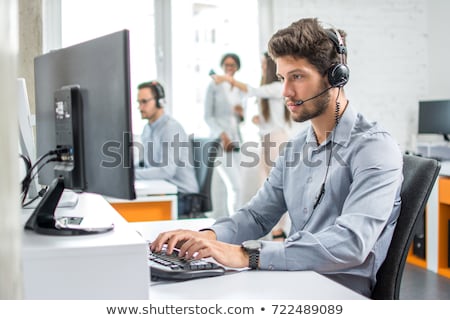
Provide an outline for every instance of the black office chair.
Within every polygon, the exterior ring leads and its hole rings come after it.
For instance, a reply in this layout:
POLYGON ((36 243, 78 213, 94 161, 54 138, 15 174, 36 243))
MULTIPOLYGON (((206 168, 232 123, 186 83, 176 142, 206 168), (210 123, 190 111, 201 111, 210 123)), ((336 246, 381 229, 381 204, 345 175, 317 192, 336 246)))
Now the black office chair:
POLYGON ((211 198, 211 186, 215 160, 218 154, 220 147, 220 139, 204 138, 192 138, 191 140, 193 152, 193 161, 196 177, 199 187, 199 193, 180 194, 179 197, 181 197, 188 203, 190 203, 190 211, 188 215, 179 216, 179 218, 205 218, 205 213, 211 211, 213 207, 211 198))
POLYGON ((403 171, 404 179, 401 190, 401 209, 390 246, 385 260, 378 271, 377 276, 377 282, 371 296, 372 299, 385 300, 398 300, 401 281, 408 253, 414 234, 414 230, 416 223, 424 213, 425 207, 430 194, 438 175, 440 168, 440 162, 433 159, 424 158, 410 155, 403 155, 403 171))

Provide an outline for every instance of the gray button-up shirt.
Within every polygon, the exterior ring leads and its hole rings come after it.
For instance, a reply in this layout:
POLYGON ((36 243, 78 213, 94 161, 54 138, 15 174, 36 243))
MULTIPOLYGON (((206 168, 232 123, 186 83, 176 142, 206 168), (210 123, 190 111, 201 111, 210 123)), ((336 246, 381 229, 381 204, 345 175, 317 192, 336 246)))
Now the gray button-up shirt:
POLYGON ((136 179, 162 179, 177 185, 179 193, 196 193, 199 189, 193 165, 191 146, 187 135, 181 125, 169 115, 165 114, 151 124, 147 124, 144 128, 141 138, 143 147, 144 161, 144 168, 136 168, 135 173, 136 179))
POLYGON ((271 270, 313 270, 325 275, 369 297, 376 280, 376 273, 386 256, 400 209, 400 191, 402 180, 402 156, 399 148, 390 135, 377 124, 368 121, 348 106, 334 132, 321 145, 317 145, 314 134, 311 127, 297 135, 285 149, 284 155, 280 156, 263 186, 248 204, 231 217, 217 221, 212 227, 220 241, 238 244, 247 239, 257 239, 268 233, 285 211, 289 212, 292 223, 290 234, 285 242, 263 241, 260 259, 260 268, 271 270), (313 209, 326 175, 329 154, 332 154, 325 185, 325 192, 319 204, 313 209))

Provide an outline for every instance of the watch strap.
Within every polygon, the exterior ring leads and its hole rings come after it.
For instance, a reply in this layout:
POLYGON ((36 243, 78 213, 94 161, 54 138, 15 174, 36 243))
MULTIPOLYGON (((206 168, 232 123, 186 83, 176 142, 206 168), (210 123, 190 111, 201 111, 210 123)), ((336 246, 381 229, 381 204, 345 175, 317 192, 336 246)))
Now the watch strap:
POLYGON ((259 269, 259 263, 260 251, 258 250, 253 250, 249 252, 249 267, 252 269, 259 269))

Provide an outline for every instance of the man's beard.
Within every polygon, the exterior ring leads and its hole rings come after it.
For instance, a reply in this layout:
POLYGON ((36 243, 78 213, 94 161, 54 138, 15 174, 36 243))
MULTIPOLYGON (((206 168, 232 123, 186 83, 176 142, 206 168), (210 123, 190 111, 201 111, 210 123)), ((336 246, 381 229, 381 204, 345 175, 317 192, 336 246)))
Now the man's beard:
POLYGON ((330 101, 331 96, 329 90, 322 95, 316 98, 313 104, 313 108, 312 110, 304 108, 299 109, 300 113, 291 113, 291 116, 294 122, 304 122, 308 120, 310 120, 324 113, 328 106, 330 101))

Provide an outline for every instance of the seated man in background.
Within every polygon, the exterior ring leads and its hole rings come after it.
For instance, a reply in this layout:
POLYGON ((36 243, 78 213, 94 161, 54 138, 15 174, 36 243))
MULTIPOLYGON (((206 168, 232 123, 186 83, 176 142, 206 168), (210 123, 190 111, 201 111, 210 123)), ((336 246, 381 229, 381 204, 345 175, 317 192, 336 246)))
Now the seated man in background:
POLYGON ((158 251, 166 244, 169 255, 175 246, 180 246, 179 255, 189 258, 212 257, 223 265, 238 268, 245 267, 268 270, 312 270, 324 275, 366 296, 370 296, 376 282, 376 275, 387 254, 401 206, 400 193, 402 182, 402 157, 399 147, 389 133, 378 124, 368 120, 349 103, 343 88, 349 79, 349 70, 346 64, 345 32, 338 30, 325 28, 315 19, 302 19, 275 33, 269 42, 269 53, 276 63, 278 77, 282 83, 282 95, 294 121, 302 122, 310 120, 310 127, 296 135, 285 148, 264 184, 251 201, 232 216, 219 220, 206 231, 177 230, 162 233, 151 243, 151 250, 158 251), (291 226, 289 234, 284 242, 263 241, 258 240, 270 231, 286 211, 290 214, 291 226))
POLYGON ((197 193, 199 189, 191 159, 191 145, 188 137, 180 123, 170 116, 165 113, 162 102, 165 96, 164 90, 161 84, 156 81, 142 83, 138 87, 138 101, 142 119, 147 119, 148 123, 145 126, 141 136, 141 140, 143 147, 143 167, 136 167, 135 176, 137 180, 154 179, 163 179, 177 186, 179 195, 178 198, 178 216, 182 217, 190 212, 190 205, 184 201, 183 194, 188 193, 197 193))

